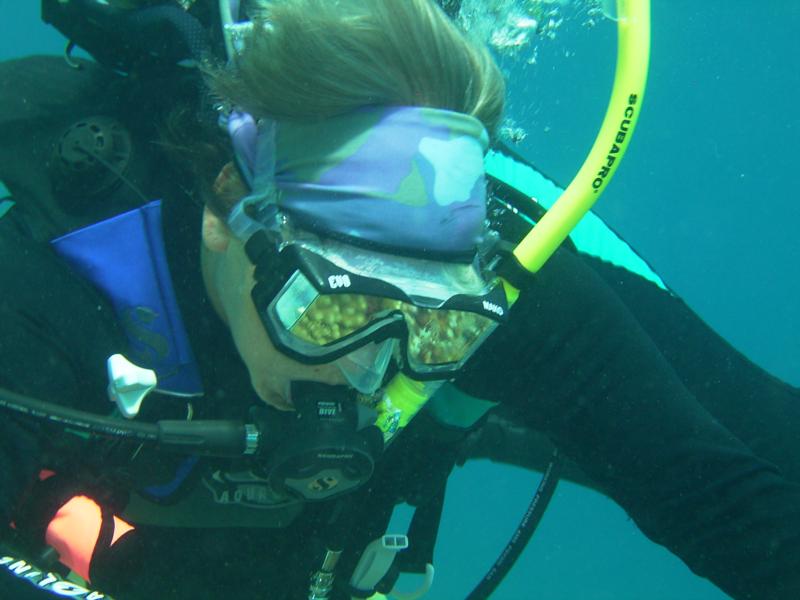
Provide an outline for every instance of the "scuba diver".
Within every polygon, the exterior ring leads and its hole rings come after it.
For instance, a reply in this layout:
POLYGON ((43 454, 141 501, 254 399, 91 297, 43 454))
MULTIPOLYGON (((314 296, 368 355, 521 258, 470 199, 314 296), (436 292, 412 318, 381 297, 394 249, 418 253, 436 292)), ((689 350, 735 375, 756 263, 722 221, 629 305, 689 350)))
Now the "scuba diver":
POLYGON ((562 473, 616 500, 646 535, 735 598, 796 598, 800 592, 800 476, 798 390, 765 374, 716 335, 651 273, 615 239, 615 257, 565 243, 534 276, 517 268, 510 251, 544 212, 525 191, 536 171, 495 138, 503 112, 504 80, 488 51, 471 43, 431 1, 291 0, 254 4, 240 23, 238 2, 225 2, 219 23, 211 2, 119 3, 44 0, 42 15, 97 59, 34 57, 0 64, 5 88, 0 116, 0 176, 10 194, 0 205, 2 301, 0 305, 0 542, 10 547, 0 559, 0 581, 15 597, 92 596, 92 586, 119 598, 346 598, 390 594, 399 571, 432 574, 432 555, 447 476, 462 461, 481 457, 544 470, 554 447, 567 463, 562 473), (404 501, 417 509, 407 536, 386 533, 393 508, 404 501), (65 581, 69 571, 88 583, 65 581))

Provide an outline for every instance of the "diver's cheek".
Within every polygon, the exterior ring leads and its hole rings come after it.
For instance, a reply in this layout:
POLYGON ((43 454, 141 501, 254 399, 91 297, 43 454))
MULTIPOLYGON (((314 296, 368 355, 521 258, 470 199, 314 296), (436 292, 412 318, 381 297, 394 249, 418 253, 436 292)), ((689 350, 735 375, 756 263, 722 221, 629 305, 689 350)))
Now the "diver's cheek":
POLYGON ((303 378, 313 381, 330 385, 345 385, 347 381, 340 369, 335 364, 322 364, 324 365, 307 366, 303 366, 303 378))

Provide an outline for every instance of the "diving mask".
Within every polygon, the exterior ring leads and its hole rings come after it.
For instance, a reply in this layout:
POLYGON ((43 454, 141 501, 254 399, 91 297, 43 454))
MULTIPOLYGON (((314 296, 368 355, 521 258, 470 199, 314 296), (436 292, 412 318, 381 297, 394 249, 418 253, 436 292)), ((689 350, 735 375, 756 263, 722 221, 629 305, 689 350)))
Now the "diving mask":
POLYGON ((502 285, 495 281, 488 283, 475 265, 468 263, 451 263, 391 255, 302 232, 288 233, 291 229, 287 224, 281 237, 274 232, 262 231, 253 234, 244 247, 256 270, 252 298, 262 322, 273 344, 286 355, 306 364, 336 363, 354 387, 363 393, 373 393, 381 384, 392 358, 396 358, 402 371, 416 380, 441 380, 453 377, 483 341, 505 317, 507 304, 502 285))

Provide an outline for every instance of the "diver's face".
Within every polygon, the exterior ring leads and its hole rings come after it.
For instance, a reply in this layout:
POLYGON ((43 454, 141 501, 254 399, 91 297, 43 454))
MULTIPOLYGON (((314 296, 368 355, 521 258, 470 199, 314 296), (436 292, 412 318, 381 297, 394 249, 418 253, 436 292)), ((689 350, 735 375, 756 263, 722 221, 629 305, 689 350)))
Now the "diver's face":
POLYGON ((286 356, 274 347, 262 324, 251 297, 251 291, 255 283, 254 268, 245 253, 243 244, 231 234, 226 225, 215 215, 206 209, 204 214, 202 264, 204 281, 215 309, 228 325, 238 351, 248 370, 253 388, 263 401, 280 410, 292 410, 289 387, 292 380, 306 380, 329 384, 344 384, 345 380, 338 368, 331 364, 319 365, 305 365, 286 356))

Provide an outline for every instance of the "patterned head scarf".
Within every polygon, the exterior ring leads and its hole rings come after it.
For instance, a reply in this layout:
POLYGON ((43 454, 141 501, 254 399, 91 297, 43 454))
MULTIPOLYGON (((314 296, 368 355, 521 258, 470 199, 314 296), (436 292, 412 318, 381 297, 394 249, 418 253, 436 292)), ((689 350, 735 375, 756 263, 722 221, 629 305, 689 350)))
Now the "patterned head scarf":
POLYGON ((294 225, 323 236, 328 235, 401 253, 465 256, 473 254, 483 232, 486 210, 483 155, 488 146, 488 136, 480 121, 462 113, 422 107, 370 107, 317 122, 254 122, 250 116, 235 112, 227 122, 240 164, 252 191, 231 213, 230 226, 243 238, 257 225, 265 226, 278 210, 290 216, 294 225))

